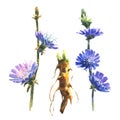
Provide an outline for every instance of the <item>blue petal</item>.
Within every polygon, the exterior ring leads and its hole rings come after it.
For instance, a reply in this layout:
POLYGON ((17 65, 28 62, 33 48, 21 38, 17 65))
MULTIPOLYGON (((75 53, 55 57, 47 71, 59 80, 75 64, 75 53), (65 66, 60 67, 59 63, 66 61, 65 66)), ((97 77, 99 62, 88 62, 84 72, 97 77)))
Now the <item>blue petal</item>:
POLYGON ((99 79, 102 79, 104 74, 103 73, 99 73, 99 77, 98 75, 99 79))
POLYGON ((15 82, 16 83, 20 83, 24 80, 17 78, 15 79, 10 79, 8 80, 15 82))
POLYGON ((101 82, 105 82, 109 79, 107 77, 103 77, 103 79, 101 79, 101 82))

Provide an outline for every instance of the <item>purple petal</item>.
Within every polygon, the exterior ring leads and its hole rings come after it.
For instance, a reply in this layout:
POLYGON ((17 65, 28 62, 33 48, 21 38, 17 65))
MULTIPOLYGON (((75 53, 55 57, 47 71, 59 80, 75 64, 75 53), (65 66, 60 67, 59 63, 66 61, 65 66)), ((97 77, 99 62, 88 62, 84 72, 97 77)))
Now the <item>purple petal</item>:
POLYGON ((18 77, 14 74, 9 74, 9 77, 13 78, 17 78, 18 77))
POLYGON ((12 69, 11 72, 16 73, 17 73, 15 69, 12 69))

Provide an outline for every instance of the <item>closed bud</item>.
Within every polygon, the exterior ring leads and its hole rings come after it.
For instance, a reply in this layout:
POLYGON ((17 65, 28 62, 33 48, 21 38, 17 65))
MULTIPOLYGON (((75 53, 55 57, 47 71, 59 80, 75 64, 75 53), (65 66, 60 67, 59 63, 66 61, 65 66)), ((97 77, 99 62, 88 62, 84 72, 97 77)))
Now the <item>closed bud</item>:
POLYGON ((39 11, 38 7, 35 7, 35 15, 39 16, 39 11))

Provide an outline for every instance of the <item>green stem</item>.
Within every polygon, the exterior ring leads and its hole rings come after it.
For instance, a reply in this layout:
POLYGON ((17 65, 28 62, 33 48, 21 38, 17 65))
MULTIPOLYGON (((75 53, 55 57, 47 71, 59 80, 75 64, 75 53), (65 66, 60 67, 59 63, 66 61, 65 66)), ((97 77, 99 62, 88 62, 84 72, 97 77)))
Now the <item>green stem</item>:
MULTIPOLYGON (((92 96, 92 111, 94 111, 94 87, 91 83, 92 94, 91 98, 92 96)), ((90 49, 90 39, 87 39, 88 43, 87 44, 87 49, 90 49)), ((89 77, 92 73, 92 70, 89 69, 89 77)))
MULTIPOLYGON (((30 90, 31 88, 30 95, 30 100, 29 105, 29 109, 30 111, 33 105, 33 101, 34 89, 34 83, 35 85, 34 80, 36 79, 36 75, 38 70, 38 67, 35 74, 35 75, 32 80, 30 84, 30 90)), ((35 9, 35 14, 33 18, 35 19, 36 25, 36 31, 39 31, 39 25, 38 20, 40 16, 39 15, 39 11, 37 6, 35 9)), ((39 53, 37 50, 37 56, 36 60, 39 67, 39 53)), ((37 39, 37 47, 38 49, 40 44, 39 43, 39 39, 37 39)))
MULTIPOLYGON (((36 30, 38 33, 39 29, 39 26, 38 19, 39 18, 35 19, 36 23, 36 30)), ((37 63, 39 66, 39 52, 37 50, 37 63)), ((37 39, 37 47, 38 49, 40 44, 39 43, 39 39, 37 39)))
POLYGON ((90 39, 86 40, 88 41, 87 48, 88 49, 90 49, 90 39))
MULTIPOLYGON (((92 95, 92 111, 94 111, 94 87, 91 83, 92 95)), ((89 77, 92 73, 92 72, 89 68, 89 77)))
POLYGON ((34 88, 34 83, 32 83, 31 87, 30 96, 29 109, 30 111, 33 105, 33 100, 34 88))
POLYGON ((92 111, 94 111, 94 88, 92 88, 92 111))
POLYGON ((92 73, 92 70, 89 69, 89 75, 93 74, 92 73))
POLYGON ((38 18, 34 19, 36 20, 36 31, 39 31, 39 27, 38 18))
MULTIPOLYGON (((39 10, 37 6, 35 9, 35 14, 33 18, 35 19, 36 25, 36 30, 38 33, 39 29, 39 24, 38 20, 41 16, 39 14, 39 10)), ((37 50, 37 55, 35 56, 37 56, 36 60, 38 65, 39 65, 39 52, 37 50)), ((38 38, 37 40, 37 49, 38 49, 40 45, 39 40, 38 38)))

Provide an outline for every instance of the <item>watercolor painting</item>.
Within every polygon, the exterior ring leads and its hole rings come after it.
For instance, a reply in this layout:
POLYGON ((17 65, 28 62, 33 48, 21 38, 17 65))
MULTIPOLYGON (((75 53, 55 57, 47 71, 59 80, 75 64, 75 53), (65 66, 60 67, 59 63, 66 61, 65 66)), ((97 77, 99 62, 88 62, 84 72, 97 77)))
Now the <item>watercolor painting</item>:
POLYGON ((120 17, 119 12, 119 1, 111 1, 95 0, 90 1, 88 0, 38 0, 34 1, 30 0, 23 0, 17 1, 13 0, 9 1, 5 0, 0 2, 0 12, 1 16, 0 25, 0 33, 1 31, 0 40, 0 52, 1 56, 0 63, 0 83, 0 91, 1 95, 0 104, 0 113, 1 111, 0 119, 8 120, 9 119, 16 120, 27 119, 31 120, 48 119, 46 120, 85 119, 102 120, 113 118, 118 119, 120 118, 119 113, 120 102, 119 91, 119 65, 120 67, 119 46, 119 28, 120 24, 119 21, 120 17))

